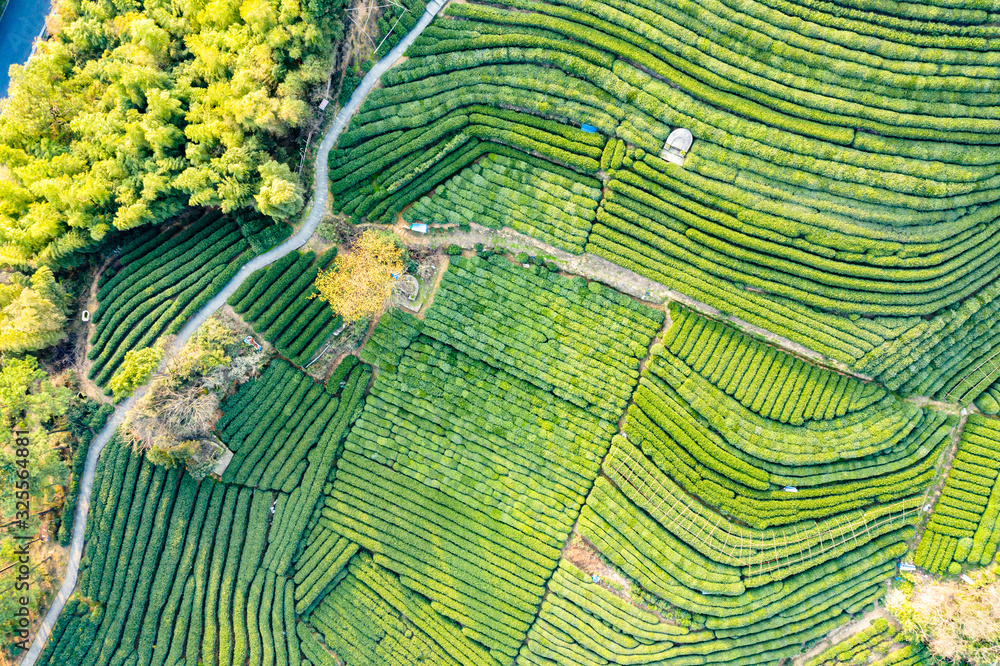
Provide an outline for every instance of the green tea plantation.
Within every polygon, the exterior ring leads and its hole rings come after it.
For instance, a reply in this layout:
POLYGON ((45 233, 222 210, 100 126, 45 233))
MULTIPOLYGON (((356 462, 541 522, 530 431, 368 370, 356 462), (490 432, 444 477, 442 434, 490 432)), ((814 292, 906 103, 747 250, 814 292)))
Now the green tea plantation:
MULTIPOLYGON (((365 96, 338 136, 309 134, 281 158, 293 167, 321 143, 319 168, 289 177, 316 184, 312 217, 301 214, 291 242, 272 250, 287 228, 195 202, 168 224, 129 230, 92 276, 93 319, 75 324, 86 388, 100 395, 130 352, 166 343, 212 301, 253 358, 193 359, 233 370, 169 406, 203 429, 174 439, 224 452, 211 474, 197 475, 136 443, 125 422, 97 459, 78 580, 36 663, 45 666, 981 666, 1000 663, 1000 278, 1000 0, 466 0, 375 3, 343 2, 346 41, 336 44, 332 82, 314 101, 365 96), (394 267, 370 278, 391 295, 371 318, 332 308, 324 277, 352 280, 368 230, 391 235, 394 267), (922 624, 930 587, 986 610, 922 624), (402 42, 406 57, 372 65, 402 42)), ((299 13, 298 2, 199 3, 201 21, 223 12, 260 27, 299 13)), ((173 44, 221 73, 233 68, 208 27, 173 44)), ((306 118, 305 109, 248 107, 248 116, 306 118)), ((0 311, 28 290, 0 278, 0 311)), ((299 55, 259 67, 279 84, 299 55)), ((0 190, 20 159, 1 150, 0 190)), ((144 4, 166 24, 177 7, 148 0, 144 4)), ((188 148, 185 159, 215 164, 215 153, 188 148)), ((315 131, 327 132, 335 116, 316 111, 315 131)), ((136 114, 153 112, 136 92, 136 114)), ((322 33, 301 29, 315 49, 322 33)), ((202 85, 182 75, 178 89, 202 85)), ((356 279, 358 302, 371 296, 356 279)))

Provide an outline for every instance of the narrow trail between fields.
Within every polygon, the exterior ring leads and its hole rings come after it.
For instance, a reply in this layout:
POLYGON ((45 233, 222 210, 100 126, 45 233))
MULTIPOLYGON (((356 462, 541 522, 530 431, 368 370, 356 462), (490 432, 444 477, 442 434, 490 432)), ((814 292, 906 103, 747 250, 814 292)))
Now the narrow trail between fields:
MULTIPOLYGON (((161 372, 170 358, 178 352, 202 323, 212 316, 253 272, 270 264, 304 245, 312 235, 324 214, 329 190, 328 177, 328 154, 353 115, 384 73, 399 60, 407 49, 445 5, 446 0, 431 0, 419 21, 386 56, 372 67, 352 95, 348 103, 341 109, 319 147, 316 158, 316 169, 312 207, 302 227, 290 238, 280 245, 246 263, 221 291, 187 322, 172 342, 161 365, 161 372)), ((138 398, 148 389, 144 385, 115 409, 104 428, 91 443, 80 485, 72 540, 65 578, 35 636, 30 648, 20 662, 22 666, 34 666, 58 618, 76 585, 80 562, 84 548, 84 537, 97 462, 101 452, 138 398)))
MULTIPOLYGON (((408 245, 434 247, 455 244, 467 250, 479 243, 490 246, 501 246, 513 253, 524 251, 553 258, 562 270, 601 282, 643 301, 660 305, 668 301, 675 301, 711 318, 726 322, 749 334, 803 359, 867 381, 872 379, 854 372, 843 363, 833 360, 789 339, 730 315, 658 282, 592 254, 573 254, 507 228, 498 230, 473 224, 470 231, 431 236, 413 233, 400 221, 394 228, 408 245)), ((170 344, 159 370, 178 352, 202 324, 226 304, 227 300, 251 274, 307 244, 325 213, 329 189, 328 154, 351 118, 388 69, 403 60, 403 54, 443 8, 448 0, 431 0, 417 24, 363 79, 318 146, 316 157, 314 187, 311 207, 299 230, 282 244, 248 261, 222 290, 186 323, 170 344)), ((80 485, 72 540, 65 578, 37 632, 30 648, 21 660, 21 666, 34 666, 77 582, 97 463, 102 451, 135 403, 149 388, 144 385, 114 410, 105 427, 91 443, 80 485)), ((946 411, 957 411, 956 405, 917 397, 907 399, 919 405, 946 411)), ((965 419, 964 413, 945 458, 945 466, 949 468, 965 419)), ((435 278, 434 292, 444 273, 443 263, 435 278)), ((941 479, 931 492, 933 498, 940 492, 941 479)), ((433 294, 421 311, 421 317, 433 299, 433 294)), ((564 548, 571 548, 572 531, 564 548)), ((377 373, 377 368, 369 382, 369 390, 377 373)), ((640 369, 645 367, 648 356, 640 364, 640 369)))
POLYGON ((921 519, 916 526, 916 531, 911 543, 916 547, 923 535, 932 514, 926 507, 935 507, 951 470, 968 418, 971 412, 967 409, 962 409, 959 414, 959 420, 951 431, 949 444, 936 465, 938 472, 934 484, 926 492, 924 509, 921 513, 921 519))
MULTIPOLYGON (((675 301, 708 317, 729 323, 752 336, 764 339, 770 344, 812 363, 821 365, 865 381, 872 381, 871 377, 855 372, 844 363, 828 357, 780 335, 725 313, 705 303, 692 298, 661 283, 593 254, 574 254, 508 228, 495 229, 472 223, 468 232, 455 230, 443 235, 426 235, 410 231, 404 222, 399 221, 392 228, 410 246, 443 247, 454 244, 468 251, 478 243, 488 247, 504 246, 512 255, 520 252, 535 253, 555 260, 562 271, 600 282, 635 298, 653 305, 659 305, 669 301, 675 301)), ((385 225, 371 224, 362 226, 389 228, 385 225)))

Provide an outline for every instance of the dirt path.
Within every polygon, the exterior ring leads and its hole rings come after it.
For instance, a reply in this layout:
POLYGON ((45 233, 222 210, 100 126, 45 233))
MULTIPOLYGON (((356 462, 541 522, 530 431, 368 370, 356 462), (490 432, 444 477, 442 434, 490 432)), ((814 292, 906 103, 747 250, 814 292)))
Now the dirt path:
MULTIPOLYGON (((925 396, 912 396, 904 399, 905 401, 913 404, 919 407, 923 407, 955 415, 960 415, 963 410, 963 408, 956 404, 933 399, 925 396)), ((964 409, 968 413, 972 411, 979 411, 970 405, 964 409)))
POLYGON ((910 543, 915 547, 919 542, 926 528, 927 523, 932 515, 931 509, 935 506, 937 500, 941 493, 944 484, 950 472, 969 414, 968 409, 962 409, 959 413, 960 419, 952 431, 950 444, 944 453, 941 461, 936 467, 938 474, 933 485, 927 492, 924 510, 921 516, 921 520, 916 527, 916 532, 910 543))
POLYGON ((94 273, 90 286, 86 294, 79 297, 77 301, 77 314, 70 324, 70 330, 76 335, 74 354, 75 361, 73 368, 77 375, 80 391, 91 400, 105 404, 113 404, 112 400, 89 378, 89 372, 93 363, 86 355, 93 349, 90 341, 93 337, 94 329, 93 316, 98 306, 97 296, 99 278, 116 258, 111 256, 94 273), (83 310, 87 310, 91 314, 90 321, 84 323, 80 317, 83 310))
POLYGON ((871 626, 873 622, 879 618, 884 618, 892 624, 898 626, 894 617, 883 607, 877 605, 874 609, 865 613, 859 618, 838 627, 829 632, 825 637, 805 652, 792 658, 791 665, 796 666, 801 666, 834 645, 845 641, 871 626))
MULTIPOLYGON (((844 363, 827 357, 800 344, 738 318, 728 315, 709 305, 689 297, 647 277, 592 254, 575 255, 508 228, 493 229, 472 223, 470 232, 455 230, 443 235, 426 235, 410 231, 400 218, 393 227, 407 245, 434 248, 443 248, 453 244, 469 250, 480 244, 488 248, 503 247, 511 253, 523 252, 540 255, 557 263, 562 270, 600 282, 650 304, 661 305, 671 301, 680 303, 709 317, 729 323, 752 336, 764 339, 771 344, 811 362, 866 381, 872 381, 871 377, 853 371, 844 363)), ((385 228, 385 225, 363 225, 385 228)))
POLYGON ((597 575, 601 579, 597 583, 628 603, 637 604, 631 594, 631 582, 602 560, 597 549, 580 534, 575 524, 562 551, 562 557, 582 571, 592 576, 597 575))
POLYGON ((419 312, 413 314, 419 319, 423 320, 429 308, 432 304, 443 277, 448 267, 448 256, 441 256, 438 262, 433 284, 429 286, 430 291, 419 312))

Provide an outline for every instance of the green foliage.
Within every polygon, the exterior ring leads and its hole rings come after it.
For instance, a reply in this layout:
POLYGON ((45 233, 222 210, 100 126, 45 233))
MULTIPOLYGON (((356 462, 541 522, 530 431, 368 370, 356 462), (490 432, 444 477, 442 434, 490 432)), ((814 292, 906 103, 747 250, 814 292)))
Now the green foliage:
POLYGON ((139 235, 124 250, 118 271, 99 288, 98 295, 99 305, 93 317, 94 325, 93 348, 87 356, 94 360, 89 375, 99 384, 107 384, 130 350, 153 346, 162 335, 176 333, 192 313, 199 308, 229 281, 249 254, 247 245, 233 221, 219 218, 218 213, 207 213, 183 228, 170 228, 150 241, 139 235))
MULTIPOLYGON (((783 662, 880 600, 907 547, 956 418, 895 395, 923 395, 998 411, 993 358, 1000 342, 1000 240, 995 228, 1000 180, 996 1, 889 3, 873 0, 686 3, 497 0, 451 4, 369 96, 329 158, 333 204, 346 220, 512 228, 567 251, 598 256, 717 310, 718 322, 675 306, 659 343, 664 314, 584 278, 566 279, 539 255, 524 269, 477 246, 474 259, 455 252, 424 320, 396 311, 384 314, 358 357, 347 356, 324 387, 281 359, 227 400, 216 427, 235 455, 222 480, 196 488, 113 447, 103 464, 82 587, 108 611, 93 624, 78 604, 56 633, 60 660, 75 640, 97 664, 297 663, 327 664, 763 664, 783 662), (816 366, 727 325, 734 318, 828 358, 816 366), (681 167, 659 157, 669 133, 680 126, 692 130, 696 141, 681 167), (871 383, 830 370, 835 360, 877 380, 871 383)), ((291 215, 302 203, 289 168, 261 152, 283 141, 247 125, 294 124, 301 107, 262 108, 272 97, 303 99, 303 86, 281 89, 323 42, 315 3, 298 12, 252 2, 200 9, 207 29, 186 34, 184 52, 162 52, 158 21, 118 17, 114 36, 87 30, 93 56, 136 43, 165 62, 193 58, 194 78, 180 86, 153 81, 108 117, 184 128, 184 136, 143 131, 140 150, 181 160, 156 172, 179 186, 167 192, 145 177, 141 203, 133 195, 141 167, 127 162, 101 224, 125 227, 162 214, 177 200, 244 211, 233 230, 202 223, 164 239, 138 233, 100 290, 117 314, 97 316, 100 372, 111 375, 126 350, 147 346, 211 290, 204 287, 175 309, 172 297, 224 276, 212 267, 170 292, 190 247, 213 259, 240 242, 261 250, 285 230, 260 221, 291 215), (243 87, 242 57, 266 56, 288 45, 289 59, 266 75, 259 97, 204 98, 243 87), (208 42, 240 21, 255 28, 252 41, 208 42), (316 41, 274 34, 289 13, 316 41), (248 108, 242 125, 216 109, 248 108), (255 49, 227 62, 233 44, 255 49), (218 73, 198 79, 199 68, 214 61, 218 73)), ((931 572, 956 572, 993 561, 1000 541, 1000 489, 996 421, 973 414, 915 556, 931 572)), ((250 277, 229 302, 292 363, 306 364, 341 323, 309 295, 321 259, 295 253, 250 277)), ((891 651, 895 628, 879 620, 810 664, 922 664, 925 652, 914 645, 891 651)), ((35 203, 50 190, 18 190, 41 169, 34 147, 9 157, 11 210, 26 210, 40 243, 63 223, 35 203)), ((378 17, 385 53, 424 7, 415 0, 378 17)), ((62 239, 66 252, 106 231, 88 223, 89 203, 62 239)), ((88 184, 89 162, 74 166, 72 149, 48 160, 88 184)), ((125 88, 112 69, 89 92, 125 88)), ((63 71, 98 79, 67 52, 63 71)), ((85 32, 76 22, 60 45, 85 32)), ((348 72, 341 96, 357 83, 348 72)))
POLYGON ((65 377, 51 378, 41 369, 34 356, 8 357, 0 359, 0 437, 6 444, 0 451, 0 518, 8 530, 0 546, 0 608, 5 613, 0 620, 0 633, 11 647, 19 639, 14 632, 18 627, 20 608, 26 606, 31 614, 37 613, 47 600, 43 591, 51 585, 54 572, 36 563, 44 557, 34 548, 29 548, 29 566, 22 568, 23 537, 59 528, 61 536, 68 527, 59 524, 60 507, 64 516, 75 508, 75 484, 80 472, 80 456, 86 457, 88 440, 80 431, 84 426, 80 412, 93 404, 76 398, 74 391, 64 385, 65 377), (74 447, 77 455, 72 470, 65 459, 72 454, 74 447))
POLYGON ((6 207, 0 215, 1 263, 16 265, 65 263, 76 252, 93 248, 113 227, 122 230, 166 221, 188 206, 219 206, 225 213, 250 208, 280 221, 297 212, 302 203, 301 186, 286 164, 294 131, 310 119, 310 88, 327 79, 333 44, 342 34, 340 1, 314 0, 287 6, 272 0, 259 0, 245 5, 192 3, 166 12, 157 4, 139 6, 72 2, 60 5, 56 13, 61 29, 52 32, 27 65, 14 71, 8 100, 0 117, 0 150, 12 176, 4 182, 6 207))
POLYGON ((997 378, 989 359, 1000 341, 997 241, 993 226, 999 181, 993 152, 1000 117, 984 108, 998 99, 985 82, 1000 71, 979 9, 916 5, 889 9, 860 0, 836 9, 777 0, 753 7, 724 2, 696 9, 649 0, 633 0, 611 9, 598 2, 542 3, 506 0, 454 5, 410 47, 408 60, 388 72, 344 133, 331 160, 336 208, 354 217, 389 222, 401 211, 407 222, 507 226, 569 251, 595 254, 734 316, 855 367, 893 389, 967 403, 997 378), (670 132, 680 126, 692 131, 696 141, 681 169, 658 157, 670 132), (595 134, 580 131, 582 122, 598 128, 595 134), (598 168, 608 181, 594 182, 598 168))
POLYGON ((381 58, 389 53, 409 30, 411 30, 424 11, 426 3, 422 0, 405 0, 399 5, 393 5, 380 15, 377 21, 378 30, 376 34, 382 35, 377 48, 373 54, 373 58, 381 58))
POLYGON ((241 209, 233 212, 231 216, 238 224, 241 232, 247 240, 252 251, 256 254, 260 254, 270 249, 286 239, 292 232, 292 227, 286 222, 278 221, 266 216, 254 209, 241 209))
POLYGON ((351 370, 359 363, 358 357, 353 355, 348 355, 341 360, 327 381, 327 390, 334 394, 339 394, 343 387, 351 370))
POLYGON ((42 265, 29 278, 19 273, 14 273, 9 283, 0 285, 0 353, 21 353, 39 350, 57 343, 65 337, 64 329, 66 318, 64 307, 65 295, 56 283, 54 275, 48 267, 42 265))
POLYGON ((70 429, 78 442, 73 455, 70 473, 70 482, 63 506, 59 528, 59 542, 64 547, 69 547, 75 520, 79 487, 79 482, 82 477, 89 450, 89 445, 94 436, 102 430, 113 409, 111 405, 94 403, 88 400, 70 406, 67 415, 70 429))
POLYGON ((503 662, 481 648, 454 624, 441 617, 427 600, 406 587, 399 578, 368 555, 360 555, 351 560, 349 571, 333 592, 312 613, 311 622, 340 657, 360 666, 379 666, 386 663, 432 663, 453 666, 460 664, 479 664, 483 666, 495 666, 503 662), (357 626, 371 626, 375 631, 357 631, 357 626), (390 661, 385 661, 383 655, 389 655, 390 661))
POLYGON ((922 646, 915 648, 911 645, 891 649, 901 641, 902 637, 896 627, 883 618, 877 618, 866 628, 856 633, 848 639, 836 643, 820 654, 806 662, 805 666, 835 666, 843 664, 861 664, 874 663, 884 666, 900 663, 923 663, 906 661, 912 654, 924 652, 922 646), (877 655, 881 656, 875 662, 871 659, 877 655))
POLYGON ((290 253, 267 268, 260 269, 250 276, 228 300, 237 312, 243 315, 264 338, 272 342, 280 354, 299 365, 304 365, 312 359, 329 337, 342 324, 342 318, 333 315, 328 307, 315 297, 318 293, 313 283, 319 270, 331 263, 338 252, 336 246, 314 260, 314 252, 290 253))
POLYGON ((108 387, 113 393, 115 400, 119 400, 130 395, 136 388, 145 384, 156 370, 164 356, 162 346, 131 350, 127 352, 121 365, 108 382, 108 387))
POLYGON ((423 330, 423 321, 410 314, 398 309, 393 309, 382 316, 362 350, 360 356, 361 360, 376 366, 388 372, 394 372, 405 351, 423 330))
MULTIPOLYGON (((451 263, 424 321, 395 310, 383 316, 360 356, 380 367, 372 393, 346 442, 314 536, 332 542, 336 534, 375 554, 375 562, 399 578, 408 589, 431 600, 436 614, 417 619, 405 612, 406 618, 433 638, 445 618, 461 626, 464 648, 451 639, 451 659, 459 663, 510 663, 527 631, 561 548, 595 476, 613 427, 606 415, 615 408, 592 396, 596 383, 582 384, 581 377, 591 375, 624 392, 634 386, 638 361, 662 320, 661 315, 594 283, 533 274, 499 257, 494 261, 460 259, 451 263), (479 331, 480 322, 497 322, 495 328, 479 331), (535 344, 536 338, 551 338, 550 346, 535 344), (543 306, 550 317, 536 317, 543 306)), ((316 605, 311 618, 328 643, 369 664, 371 646, 347 628, 360 621, 349 605, 357 590, 355 556, 348 575, 325 574, 299 602, 301 610, 316 605)), ((393 658, 405 664, 420 657, 419 647, 393 646, 393 658)))
POLYGON ((1000 424, 996 420, 973 413, 968 419, 949 473, 917 550, 915 563, 934 573, 960 573, 962 562, 974 567, 988 565, 993 562, 1000 544, 1000 531, 997 526, 1000 512, 1000 424))
POLYGON ((1000 413, 1000 388, 992 387, 983 393, 976 402, 980 410, 987 414, 994 415, 1000 413))
POLYGON ((5 359, 0 369, 0 435, 8 442, 14 437, 14 428, 31 432, 51 423, 53 419, 67 413, 71 391, 64 387, 56 387, 48 380, 45 371, 39 368, 36 358, 32 356, 5 359))
POLYGON ((538 666, 564 662, 571 656, 578 663, 700 663, 705 657, 724 663, 777 663, 800 652, 803 643, 814 640, 842 621, 841 609, 858 602, 858 598, 822 594, 801 598, 795 610, 795 618, 757 623, 734 632, 720 630, 710 631, 698 626, 686 627, 629 604, 564 560, 551 580, 549 595, 542 604, 539 616, 518 656, 518 662, 538 666))
POLYGON ((361 77, 345 74, 342 81, 339 96, 337 102, 340 107, 344 106, 349 102, 350 98, 354 91, 360 83, 361 77))
MULTIPOLYGON (((616 435, 576 525, 580 536, 629 583, 631 600, 655 600, 658 616, 620 599, 604 582, 577 568, 592 557, 564 559, 549 584, 547 596, 520 652, 517 663, 671 663, 729 662, 778 663, 879 599, 911 537, 927 487, 954 420, 909 406, 886 392, 805 363, 685 309, 670 307, 671 326, 652 350, 624 422, 625 435, 616 435)), ((863 663, 877 645, 893 642, 881 626, 832 653, 833 663, 863 663)))
POLYGON ((335 417, 308 458, 309 464, 298 487, 292 492, 278 517, 276 526, 269 535, 268 547, 264 557, 264 566, 270 570, 282 575, 288 574, 307 534, 309 525, 315 523, 315 513, 322 501, 322 495, 344 438, 350 425, 355 421, 360 411, 371 372, 367 366, 359 366, 353 370, 341 395, 340 404, 335 417))
POLYGON ((346 575, 346 567, 351 558, 358 552, 358 546, 323 525, 317 525, 308 538, 309 544, 298 561, 294 580, 296 585, 296 611, 301 614, 308 614, 346 575))
POLYGON ((224 482, 290 492, 299 486, 308 454, 319 441, 338 413, 339 401, 305 375, 284 361, 275 360, 259 378, 242 385, 239 392, 223 407, 223 420, 216 426, 223 441, 235 454, 222 477, 224 482))
POLYGON ((37 663, 49 666, 65 663, 81 663, 94 641, 97 630, 101 623, 104 615, 104 609, 99 605, 83 600, 72 598, 67 603, 65 610, 53 630, 51 640, 37 663))
POLYGON ((664 338, 663 344, 676 356, 709 381, 748 408, 766 418, 799 426, 810 420, 832 419, 865 409, 884 400, 886 392, 873 384, 864 384, 853 378, 822 370, 746 336, 732 328, 696 315, 688 310, 671 305, 671 316, 674 324, 664 338))
POLYGON ((292 175, 291 171, 287 165, 269 161, 261 165, 259 169, 261 179, 259 192, 254 197, 259 211, 264 215, 281 220, 287 219, 300 210, 303 203, 303 198, 297 182, 297 177, 292 175))
POLYGON ((639 360, 646 355, 649 342, 663 320, 662 313, 639 304, 595 282, 564 278, 542 271, 538 274, 519 268, 500 256, 484 260, 476 257, 454 261, 442 280, 435 297, 435 305, 424 320, 424 332, 474 358, 490 363, 609 421, 618 420, 638 377, 639 360), (476 317, 466 305, 471 294, 476 300, 476 317), (543 306, 552 311, 551 316, 539 316, 543 306))
POLYGON ((308 476, 291 495, 228 485, 207 479, 199 483, 178 469, 166 470, 133 453, 118 435, 108 444, 99 464, 78 595, 71 598, 43 653, 40 664, 122 664, 129 658, 157 666, 195 661, 208 654, 241 664, 247 656, 255 663, 302 664, 295 616, 296 586, 291 569, 294 554, 334 462, 339 443, 367 385, 368 373, 358 367, 341 402, 337 423, 326 429, 318 447, 311 452, 308 476))

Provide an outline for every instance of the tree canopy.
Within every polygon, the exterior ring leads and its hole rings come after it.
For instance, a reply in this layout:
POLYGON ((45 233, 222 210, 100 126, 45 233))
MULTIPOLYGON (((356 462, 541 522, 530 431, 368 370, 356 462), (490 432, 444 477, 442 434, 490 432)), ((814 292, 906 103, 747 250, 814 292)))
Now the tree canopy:
MULTIPOLYGON (((76 504, 75 486, 79 479, 90 443, 111 411, 111 407, 91 401, 78 394, 79 388, 72 371, 49 374, 31 354, 16 358, 0 355, 0 440, 5 444, 0 449, 0 521, 6 528, 5 535, 41 535, 44 523, 49 535, 57 524, 62 545, 67 545, 76 504), (17 493, 23 491, 25 480, 30 485, 29 517, 22 523, 24 507, 17 493), (74 469, 71 476, 70 460, 75 448, 74 469), (54 511, 62 505, 61 514, 54 511)), ((42 555, 51 547, 47 542, 35 542, 27 589, 15 585, 23 574, 16 566, 20 561, 16 548, 26 543, 9 537, 0 541, 0 636, 10 652, 18 623, 17 610, 26 602, 33 617, 50 593, 54 581, 58 587, 59 561, 46 562, 42 555)))
POLYGON ((42 265, 30 278, 20 273, 11 273, 7 284, 0 284, 0 352, 19 353, 41 349, 56 343, 65 337, 64 326, 66 319, 64 308, 65 295, 57 284, 51 269, 42 265))
POLYGON ((12 440, 14 427, 33 433, 64 414, 68 408, 71 392, 67 388, 54 386, 32 356, 4 359, 0 365, 0 436, 6 441, 12 440))
POLYGON ((164 344, 159 344, 155 346, 130 350, 126 354, 121 365, 108 382, 108 387, 112 392, 116 401, 128 396, 138 387, 144 385, 157 369, 164 355, 164 344))
POLYGON ((212 317, 200 326, 194 335, 168 363, 164 372, 150 382, 149 389, 136 403, 124 420, 122 430, 136 451, 146 452, 152 462, 165 465, 184 464, 191 473, 200 479, 212 470, 224 449, 211 432, 219 413, 220 398, 235 383, 241 383, 258 374, 265 355, 254 351, 242 342, 242 335, 219 317, 212 317))
POLYGON ((887 598, 887 607, 896 616, 909 640, 926 644, 934 656, 943 662, 976 666, 994 665, 1000 662, 1000 584, 995 566, 973 574, 976 578, 969 584, 946 580, 919 580, 908 596, 899 589, 887 598))
POLYGON ((13 67, 9 96, 0 114, 0 214, 0 265, 24 268, 67 263, 77 251, 91 248, 113 228, 122 230, 166 220, 188 205, 219 206, 225 212, 251 209, 280 220, 295 214, 302 205, 301 186, 283 159, 292 132, 310 117, 309 90, 329 76, 334 43, 342 31, 340 0, 60 0, 50 20, 51 38, 42 43, 26 67, 13 67))
POLYGON ((315 282, 320 298, 330 304, 333 311, 349 323, 378 314, 391 294, 395 278, 403 274, 402 251, 395 234, 368 229, 358 238, 349 251, 338 254, 333 270, 319 272, 315 282))
POLYGON ((65 425, 73 394, 69 388, 55 385, 31 355, 20 358, 0 358, 0 439, 4 444, 0 449, 0 520, 5 527, 5 538, 0 541, 0 630, 7 646, 17 624, 16 611, 26 596, 33 611, 36 607, 47 575, 43 567, 33 567, 28 576, 29 588, 15 589, 18 573, 14 565, 19 561, 14 549, 24 543, 9 537, 15 534, 37 534, 41 520, 39 513, 57 503, 67 479, 67 467, 62 458, 60 449, 71 444, 72 438, 65 425), (30 487, 30 510, 27 520, 17 514, 24 509, 23 502, 19 507, 17 491, 23 490, 26 479, 30 487), (22 439, 14 440, 15 430, 22 439), (27 467, 27 479, 22 476, 27 467))

